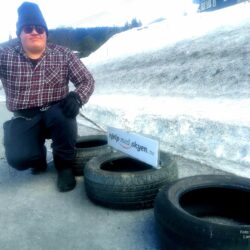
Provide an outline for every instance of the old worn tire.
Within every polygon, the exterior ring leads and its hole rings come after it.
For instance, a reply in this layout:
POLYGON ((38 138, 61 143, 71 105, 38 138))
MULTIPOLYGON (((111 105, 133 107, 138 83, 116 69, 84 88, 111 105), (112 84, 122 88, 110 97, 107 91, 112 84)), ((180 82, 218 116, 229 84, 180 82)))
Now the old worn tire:
POLYGON ((77 139, 76 146, 76 157, 73 166, 73 171, 76 176, 80 176, 83 175, 83 170, 87 162, 93 157, 101 155, 106 154, 112 151, 112 149, 108 146, 107 141, 107 136, 105 135, 92 135, 90 136, 82 136, 77 139))
POLYGON ((177 179, 177 169, 176 162, 166 153, 160 152, 161 169, 156 169, 142 162, 120 153, 116 152, 91 159, 86 165, 84 172, 85 179, 84 180, 87 196, 93 201, 102 205, 115 208, 123 208, 127 209, 132 208, 141 208, 152 207, 156 195, 160 187, 167 183, 171 182, 177 179))
POLYGON ((172 250, 245 250, 250 249, 250 218, 249 214, 250 208, 250 180, 245 178, 233 176, 221 175, 203 175, 183 178, 169 185, 165 185, 160 191, 156 197, 154 210, 156 223, 161 241, 163 249, 172 250))

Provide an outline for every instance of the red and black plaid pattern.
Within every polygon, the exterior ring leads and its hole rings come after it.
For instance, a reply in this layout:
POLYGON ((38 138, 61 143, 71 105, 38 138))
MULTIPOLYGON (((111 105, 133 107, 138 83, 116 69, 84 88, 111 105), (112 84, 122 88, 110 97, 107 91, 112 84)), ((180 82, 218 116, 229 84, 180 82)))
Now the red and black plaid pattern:
POLYGON ((0 50, 0 77, 5 91, 6 97, 7 108, 12 111, 36 107, 40 107, 54 101, 60 100, 66 96, 69 90, 69 82, 73 83, 76 89, 75 90, 79 95, 83 103, 87 102, 94 89, 94 80, 91 74, 79 58, 72 52, 68 49, 54 44, 48 44, 44 54, 35 67, 34 68, 29 58, 26 57, 24 52, 20 43, 0 50))

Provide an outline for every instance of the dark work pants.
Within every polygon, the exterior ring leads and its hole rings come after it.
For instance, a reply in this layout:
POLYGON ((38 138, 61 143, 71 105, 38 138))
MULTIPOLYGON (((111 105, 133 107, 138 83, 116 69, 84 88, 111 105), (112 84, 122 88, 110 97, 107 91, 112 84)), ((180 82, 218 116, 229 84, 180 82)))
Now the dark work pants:
POLYGON ((54 161, 60 162, 55 166, 59 169, 62 168, 66 168, 68 164, 74 160, 75 156, 75 147, 77 135, 77 127, 76 118, 72 119, 68 118, 63 114, 59 104, 55 104, 45 111, 39 113, 31 118, 26 118, 17 116, 6 122, 3 124, 4 132, 4 139, 5 153, 8 164, 19 170, 23 170, 41 165, 46 164, 46 149, 44 145, 46 139, 52 139, 52 143, 51 145, 53 152, 54 161))

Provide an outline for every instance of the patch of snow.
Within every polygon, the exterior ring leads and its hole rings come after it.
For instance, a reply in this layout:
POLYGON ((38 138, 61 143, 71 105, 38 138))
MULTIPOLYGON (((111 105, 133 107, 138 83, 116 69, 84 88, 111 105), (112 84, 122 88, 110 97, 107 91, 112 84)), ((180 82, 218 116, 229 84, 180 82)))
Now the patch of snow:
POLYGON ((194 39, 205 35, 211 32, 220 31, 224 31, 230 28, 250 22, 249 12, 250 14, 250 4, 246 3, 242 3, 227 8, 211 12, 194 13, 187 16, 180 16, 169 18, 164 21, 137 28, 115 35, 99 49, 88 57, 83 59, 87 64, 98 64, 104 61, 112 60, 150 51, 158 50, 164 47, 169 46, 179 41, 186 39, 194 39))
POLYGON ((170 19, 119 34, 113 37, 98 50, 87 58, 83 59, 93 74, 96 81, 96 90, 90 101, 82 110, 88 117, 103 127, 112 126, 158 138, 161 149, 188 159, 211 166, 216 169, 229 172, 250 178, 250 83, 250 43, 250 3, 242 3, 218 11, 194 14, 188 16, 170 19))

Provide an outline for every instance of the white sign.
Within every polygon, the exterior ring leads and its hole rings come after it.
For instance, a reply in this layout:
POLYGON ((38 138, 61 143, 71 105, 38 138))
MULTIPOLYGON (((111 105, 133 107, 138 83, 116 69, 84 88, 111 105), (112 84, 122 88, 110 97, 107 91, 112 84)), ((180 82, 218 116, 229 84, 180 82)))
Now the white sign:
POLYGON ((138 134, 132 133, 127 132, 120 129, 109 127, 108 128, 108 144, 116 149, 120 151, 144 162, 154 167, 159 168, 158 164, 159 152, 159 142, 156 140, 151 139, 138 134))

